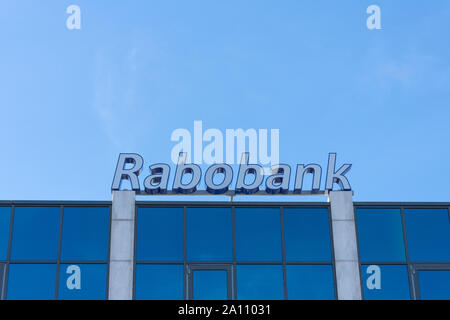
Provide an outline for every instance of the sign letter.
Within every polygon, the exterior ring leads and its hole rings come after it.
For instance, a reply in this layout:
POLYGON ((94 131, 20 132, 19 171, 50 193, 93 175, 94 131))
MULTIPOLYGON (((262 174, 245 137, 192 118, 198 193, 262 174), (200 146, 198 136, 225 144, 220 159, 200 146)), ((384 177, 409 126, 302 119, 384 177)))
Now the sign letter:
POLYGON ((199 166, 195 164, 186 164, 186 160, 187 154, 185 153, 180 153, 178 160, 178 164, 176 169, 175 178, 173 184, 173 190, 178 193, 182 193, 187 194, 195 192, 197 190, 197 186, 200 181, 201 177, 201 170, 199 166), (182 180, 185 173, 188 173, 192 175, 191 181, 189 183, 185 184, 182 183, 182 180))
POLYGON ((230 165, 224 164, 215 164, 208 168, 205 175, 205 182, 207 190, 210 193, 217 194, 221 194, 227 192, 230 184, 231 184, 233 177, 233 171, 230 165), (213 178, 216 173, 224 173, 224 179, 220 184, 216 185, 213 178))
POLYGON ((122 179, 130 180, 132 190, 136 191, 140 190, 138 175, 140 174, 143 164, 143 159, 140 155, 136 154, 120 154, 119 157, 117 166, 112 185, 112 190, 119 190, 121 183, 122 179), (133 164, 133 168, 125 169, 125 165, 130 163, 133 164))
POLYGON ((144 183, 145 192, 149 194, 154 194, 159 193, 163 194, 167 192, 167 187, 170 171, 170 166, 166 164, 156 164, 151 166, 150 167, 150 175, 145 178, 144 183))
POLYGON ((322 169, 319 164, 310 164, 306 165, 300 164, 297 167, 296 177, 294 189, 294 193, 298 193, 298 194, 302 193, 303 183, 303 179, 305 174, 313 174, 312 189, 311 188, 312 193, 317 193, 320 189, 320 183, 321 179, 322 169))
POLYGON ((285 194, 288 192, 289 186, 291 169, 290 166, 284 164, 274 165, 270 167, 274 175, 269 176, 266 180, 266 192, 273 194, 280 193, 285 194))
POLYGON ((350 164, 345 164, 340 167, 337 171, 335 171, 336 157, 336 153, 330 153, 329 155, 327 172, 326 185, 326 190, 331 191, 334 183, 338 183, 342 191, 350 191, 351 187, 345 175, 350 169, 352 165, 350 164))
POLYGON ((262 167, 256 164, 248 164, 250 155, 246 152, 247 153, 242 153, 241 164, 240 164, 238 176, 235 189, 235 193, 243 193, 250 194, 258 192, 264 177, 264 171, 262 167), (247 174, 251 174, 255 175, 254 180, 251 184, 247 185, 245 182, 245 178, 247 174))

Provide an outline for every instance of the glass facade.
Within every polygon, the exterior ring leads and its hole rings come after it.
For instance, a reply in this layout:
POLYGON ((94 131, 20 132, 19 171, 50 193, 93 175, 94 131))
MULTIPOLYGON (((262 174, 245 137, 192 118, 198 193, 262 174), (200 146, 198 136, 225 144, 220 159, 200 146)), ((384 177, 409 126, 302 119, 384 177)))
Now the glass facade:
POLYGON ((371 300, 381 299, 386 300, 427 299, 449 299, 450 277, 450 216, 448 207, 430 206, 401 206, 389 205, 384 207, 380 206, 356 206, 355 212, 356 216, 360 262, 361 266, 361 279, 364 299, 371 300))
MULTIPOLYGON (((220 204, 211 202, 193 203, 174 202, 163 204, 136 202, 136 210, 134 251, 133 298, 155 300, 211 299, 218 300, 234 299, 241 300, 330 300, 339 298, 337 292, 331 213, 328 203, 307 204, 295 203, 274 204, 270 203, 220 204)), ((0 203, 0 299, 58 299, 79 300, 108 299, 111 214, 111 202, 97 203, 82 202, 60 203, 51 202, 33 203, 0 203)), ((363 300, 450 299, 450 223, 449 206, 434 205, 354 204, 361 285, 363 300)))
POLYGON ((157 292, 164 292, 164 299, 289 299, 291 294, 292 299, 335 299, 334 273, 332 247, 330 233, 330 218, 328 205, 312 207, 246 205, 242 206, 211 206, 206 203, 201 206, 159 206, 137 205, 136 266, 135 299, 163 299, 157 292), (320 284, 311 291, 313 287, 312 279, 320 284))
POLYGON ((107 281, 109 258, 110 204, 100 205, 57 205, 52 203, 43 205, 27 203, 22 205, 0 206, 0 286, 3 299, 15 300, 88 299, 107 299, 107 281))

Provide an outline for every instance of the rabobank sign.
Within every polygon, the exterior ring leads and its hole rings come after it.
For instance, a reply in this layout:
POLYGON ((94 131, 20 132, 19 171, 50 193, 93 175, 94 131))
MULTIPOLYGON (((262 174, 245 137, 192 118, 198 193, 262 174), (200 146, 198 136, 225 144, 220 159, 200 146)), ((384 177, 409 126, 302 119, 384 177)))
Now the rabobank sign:
POLYGON ((242 153, 234 189, 231 185, 235 174, 231 166, 225 163, 215 164, 208 167, 204 175, 204 183, 207 190, 197 190, 202 178, 202 171, 199 165, 192 163, 187 163, 187 153, 182 152, 179 155, 172 187, 169 190, 170 165, 163 163, 149 165, 149 173, 142 182, 144 187, 142 191, 139 178, 144 165, 144 160, 140 155, 133 153, 123 153, 119 155, 118 161, 112 184, 112 191, 121 190, 121 181, 126 180, 130 181, 131 189, 141 195, 168 194, 212 194, 216 195, 223 194, 231 195, 238 194, 302 194, 306 195, 317 194, 325 194, 333 189, 334 184, 338 185, 341 190, 348 191, 352 189, 346 175, 352 165, 346 163, 336 169, 336 153, 329 153, 324 190, 320 190, 322 171, 321 165, 315 164, 296 164, 293 190, 289 190, 291 178, 291 166, 284 164, 271 165, 272 174, 265 177, 263 167, 257 164, 249 163, 250 153, 242 153), (312 175, 311 188, 304 188, 304 178, 307 173, 312 175))

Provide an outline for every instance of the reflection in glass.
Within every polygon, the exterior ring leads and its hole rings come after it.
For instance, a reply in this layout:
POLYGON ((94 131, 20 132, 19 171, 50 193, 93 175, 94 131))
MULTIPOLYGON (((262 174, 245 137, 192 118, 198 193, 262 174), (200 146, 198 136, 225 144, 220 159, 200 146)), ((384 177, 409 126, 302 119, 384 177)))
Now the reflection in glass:
POLYGON ((193 299, 198 300, 225 300, 228 298, 227 293, 227 270, 194 270, 193 273, 193 299))
POLYGON ((183 300, 183 265, 158 265, 136 264, 136 270, 135 295, 137 300, 183 300))
POLYGON ((288 294, 288 300, 331 300, 335 298, 334 290, 333 271, 331 265, 286 265, 286 274, 288 294))
POLYGON ((106 299, 106 286, 107 264, 60 264, 59 277, 58 300, 102 300, 106 299))
POLYGON ((236 230, 236 259, 239 261, 281 261, 282 257, 281 250, 281 235, 280 208, 235 208, 236 230))
POLYGON ((109 220, 109 207, 65 207, 63 214, 62 244, 61 251, 61 260, 107 260, 108 248, 109 220))
POLYGON ((360 258, 362 262, 383 261, 404 262, 406 258, 405 253, 403 232, 401 214, 400 209, 366 209, 361 208, 356 210, 357 214, 357 222, 360 254, 360 258))
POLYGON ((325 208, 284 208, 283 213, 285 239, 286 257, 287 261, 331 261, 330 232, 330 228, 328 210, 325 208))
POLYGON ((60 207, 15 207, 13 233, 11 256, 11 260, 57 260, 58 243, 59 239, 60 207))
POLYGON ((410 300, 410 289, 407 268, 405 265, 364 265, 361 267, 364 292, 364 300, 410 300))
POLYGON ((447 209, 405 209, 405 221, 409 253, 411 261, 418 262, 424 262, 428 261, 439 262, 450 262, 450 221, 449 214, 447 209))
POLYGON ((9 270, 7 296, 7 300, 50 300, 54 299, 55 295, 56 269, 56 264, 9 264, 9 270))
POLYGON ((138 208, 137 233, 137 261, 183 261, 183 239, 184 235, 183 220, 183 208, 138 208))
POLYGON ((6 260, 7 258, 9 239, 10 222, 11 216, 11 207, 0 207, 0 260, 6 260))
POLYGON ((232 215, 231 208, 187 208, 187 259, 190 261, 228 261, 232 260, 232 215))
POLYGON ((423 300, 450 300, 450 270, 419 270, 418 274, 420 293, 420 298, 423 300))
POLYGON ((283 270, 281 265, 237 265, 237 298, 240 300, 279 300, 284 299, 283 270))

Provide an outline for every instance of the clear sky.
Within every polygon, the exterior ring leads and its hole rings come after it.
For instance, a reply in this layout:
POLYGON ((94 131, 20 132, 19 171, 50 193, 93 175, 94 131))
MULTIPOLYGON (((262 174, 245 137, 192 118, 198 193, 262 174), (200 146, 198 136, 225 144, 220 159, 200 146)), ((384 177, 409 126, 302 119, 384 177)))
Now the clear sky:
POLYGON ((0 159, 0 200, 111 200, 110 188, 119 152, 134 152, 144 156, 146 167, 152 163, 169 162, 174 142, 170 141, 171 132, 178 127, 193 130, 193 120, 202 120, 204 128, 280 129, 280 162, 294 165, 298 163, 320 163, 325 170, 328 152, 337 152, 337 162, 354 164, 348 175, 357 201, 450 201, 450 146, 450 1, 350 0, 334 1, 193 0, 189 1, 109 0, 0 0, 0 7, 0 144, 2 152, 0 159), (370 30, 366 27, 367 7, 373 3, 381 8, 381 30, 370 30), (81 8, 81 30, 68 30, 66 8, 73 3, 81 8))

